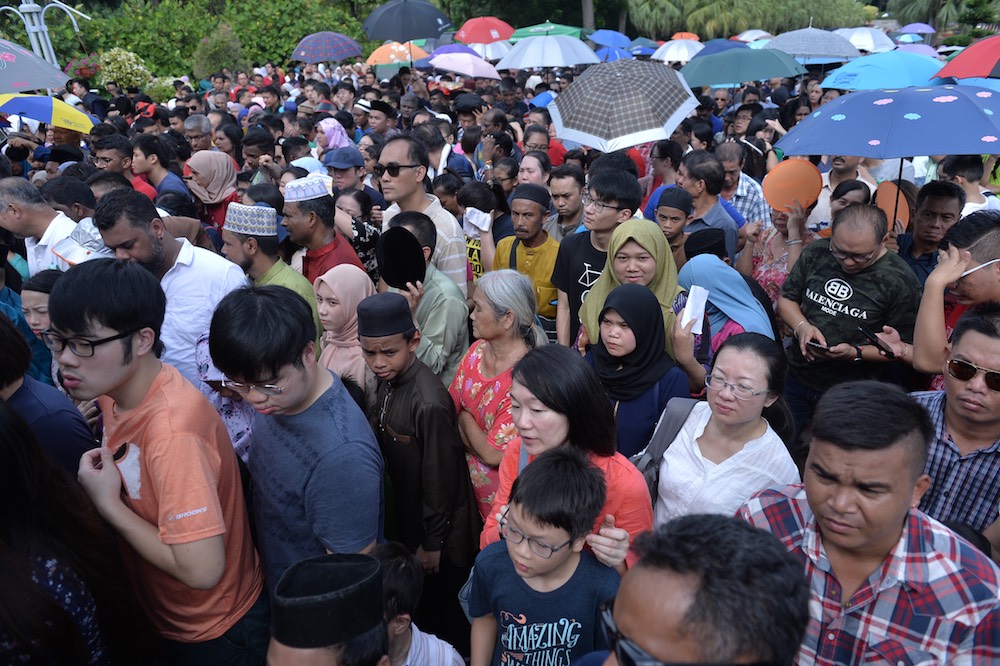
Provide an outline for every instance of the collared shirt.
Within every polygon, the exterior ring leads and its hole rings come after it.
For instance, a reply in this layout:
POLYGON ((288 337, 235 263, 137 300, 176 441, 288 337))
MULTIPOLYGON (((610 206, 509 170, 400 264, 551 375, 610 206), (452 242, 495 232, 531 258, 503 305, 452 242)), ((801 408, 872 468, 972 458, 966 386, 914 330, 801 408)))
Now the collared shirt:
POLYGON ((716 196, 716 202, 702 217, 698 218, 686 225, 685 232, 692 233, 711 228, 721 229, 724 233, 727 254, 731 261, 735 262, 737 253, 736 249, 739 232, 736 220, 730 215, 722 204, 723 200, 721 196, 716 196))
POLYGON ((931 443, 925 471, 931 478, 931 487, 924 495, 919 506, 920 510, 940 521, 966 523, 979 533, 997 519, 1000 499, 1000 437, 991 445, 963 455, 948 433, 945 418, 946 395, 944 391, 912 392, 912 397, 928 411, 935 429, 935 436, 931 443))
POLYGON ((29 237, 25 239, 26 255, 30 275, 34 275, 40 271, 50 269, 67 270, 70 266, 52 252, 52 248, 60 241, 69 236, 76 229, 76 224, 70 217, 58 211, 40 238, 29 237))
POLYGON ((415 624, 411 624, 411 639, 409 651, 403 662, 403 666, 464 666, 465 662, 451 645, 443 640, 431 634, 427 634, 419 630, 415 624))
POLYGON ((302 274, 310 284, 314 284, 315 280, 332 268, 343 263, 348 263, 364 270, 364 267, 350 243, 337 233, 332 242, 318 248, 298 251, 293 255, 291 267, 302 274))
POLYGON ((285 287, 300 295, 309 305, 312 312, 314 321, 317 327, 317 353, 319 353, 320 345, 324 330, 318 315, 317 303, 313 287, 305 277, 279 258, 274 265, 258 278, 252 281, 255 286, 262 286, 273 285, 285 287))
POLYGON ((897 236, 898 254, 915 273, 922 290, 927 278, 937 265, 938 261, 938 251, 932 251, 916 257, 913 256, 913 237, 912 233, 905 233, 897 236))
MULTIPOLYGON (((422 212, 434 222, 437 232, 437 241, 431 260, 435 267, 458 286, 464 296, 468 295, 467 287, 468 273, 467 269, 468 261, 467 251, 464 231, 452 214, 443 208, 438 198, 427 194, 428 206, 422 212)), ((401 211, 398 203, 394 203, 383 212, 382 232, 388 231, 390 220, 401 211)))
POLYGON ((1000 664, 1000 571, 990 559, 935 520, 915 509, 909 510, 899 540, 881 565, 845 603, 841 603, 841 586, 834 573, 801 484, 760 492, 739 510, 740 518, 775 535, 791 553, 803 562, 810 585, 810 619, 796 663, 801 665, 882 664, 1000 664))
MULTIPOLYGON (((830 180, 832 172, 828 171, 822 174, 822 188, 817 202, 808 218, 806 227, 811 231, 817 232, 830 227, 832 222, 831 201, 833 190, 830 180)), ((870 197, 875 191, 877 186, 861 176, 860 171, 853 177, 868 185, 870 197)))
POLYGON ((418 358, 440 377, 446 386, 451 384, 469 344, 467 323, 468 313, 465 298, 433 264, 428 264, 423 284, 424 294, 418 304, 414 315, 422 335, 416 352, 418 358))
POLYGON ((769 207, 764 197, 761 185, 741 171, 738 183, 733 195, 729 200, 736 209, 745 217, 747 222, 763 222, 762 228, 771 227, 771 219, 769 207))

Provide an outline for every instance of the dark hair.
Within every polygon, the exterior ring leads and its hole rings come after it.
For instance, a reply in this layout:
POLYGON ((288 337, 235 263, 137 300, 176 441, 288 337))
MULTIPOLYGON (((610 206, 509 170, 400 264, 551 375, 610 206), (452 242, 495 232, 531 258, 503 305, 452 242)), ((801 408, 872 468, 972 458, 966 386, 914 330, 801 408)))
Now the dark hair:
POLYGON ((129 126, 127 120, 120 116, 110 116, 105 118, 102 124, 107 124, 114 128, 117 133, 123 136, 128 136, 129 126))
POLYGON ((864 204, 851 204, 840 211, 832 221, 831 229, 834 234, 838 227, 844 224, 855 228, 868 227, 874 231, 875 238, 880 241, 884 238, 888 230, 888 224, 886 215, 880 208, 864 204))
POLYGON ((552 179, 567 178, 573 179, 582 190, 586 185, 586 176, 581 168, 573 164, 564 164, 552 169, 549 179, 551 184, 552 179))
POLYGON ((85 162, 76 162, 66 167, 62 172, 62 177, 68 179, 75 180, 82 183, 92 175, 98 172, 97 167, 85 162))
POLYGON ((510 134, 506 132, 496 132, 489 135, 494 139, 496 146, 500 148, 502 152, 505 156, 509 156, 513 155, 514 141, 510 134))
POLYGON ((584 451, 607 457, 615 454, 617 437, 614 414, 611 403, 595 372, 575 351, 560 345, 544 345, 529 351, 513 368, 513 379, 524 386, 540 401, 555 412, 566 416, 569 426, 568 443, 584 451))
POLYGON ((713 154, 724 163, 728 161, 736 161, 742 167, 746 159, 747 148, 745 143, 741 141, 726 141, 715 147, 713 154))
POLYGON ((640 557, 635 568, 665 571, 696 580, 697 590, 684 614, 682 626, 686 634, 700 646, 699 662, 730 663, 740 659, 781 666, 791 666, 799 650, 809 619, 810 586, 801 563, 774 535, 735 518, 720 515, 692 514, 677 518, 637 537, 633 547, 640 557))
POLYGON ((462 186, 457 194, 457 202, 464 208, 472 207, 485 212, 499 210, 504 213, 510 213, 507 201, 498 183, 494 183, 492 187, 483 181, 470 181, 462 186))
POLYGON ((7 316, 4 312, 0 311, 0 362, 0 388, 8 387, 25 375, 30 368, 32 357, 32 353, 23 334, 7 316))
POLYGON ((494 178, 497 171, 502 171, 508 178, 512 177, 516 177, 518 170, 518 163, 512 157, 504 157, 494 163, 493 172, 494 170, 494 178))
POLYGON ((335 210, 334 201, 332 197, 328 195, 324 195, 310 199, 296 202, 303 214, 314 213, 324 226, 329 229, 335 228, 335 210))
POLYGON ((132 226, 148 229, 152 220, 160 218, 156 208, 149 198, 133 189, 118 189, 110 192, 103 196, 97 205, 93 218, 94 225, 100 231, 112 229, 122 217, 132 226))
POLYGON ((540 151, 528 151, 522 158, 522 163, 524 158, 531 157, 538 161, 543 173, 547 176, 549 175, 552 169, 551 161, 547 153, 540 151))
POLYGON ((260 202, 267 204, 281 214, 284 204, 284 198, 278 186, 271 183, 259 183, 248 188, 244 195, 255 203, 260 202))
POLYGON ((465 154, 472 154, 481 140, 482 136, 482 132, 481 127, 477 125, 473 125, 464 130, 460 142, 461 148, 465 154))
POLYGON ((198 207, 192 199, 179 191, 173 190, 169 190, 159 195, 155 198, 155 206, 166 211, 169 215, 193 218, 198 218, 198 207))
POLYGON ((812 440, 821 440, 842 449, 875 451, 889 448, 903 441, 911 451, 908 459, 915 478, 922 472, 926 464, 930 442, 935 435, 935 430, 927 411, 896 385, 872 380, 846 382, 836 385, 823 394, 816 406, 810 431, 812 440))
POLYGON ((92 190, 97 189, 107 189, 108 192, 120 189, 134 191, 134 187, 126 176, 120 173, 104 170, 97 173, 89 177, 85 182, 92 190))
POLYGON ((862 191, 865 197, 861 203, 865 205, 869 205, 871 198, 871 191, 868 185, 862 181, 857 179, 848 179, 838 184, 831 194, 831 201, 841 198, 854 191, 862 191))
POLYGON ((682 163, 686 169, 690 179, 695 181, 700 180, 704 181, 706 192, 710 195, 717 195, 721 192, 724 182, 724 168, 722 162, 715 154, 702 150, 694 150, 683 156, 682 163))
POLYGON ((309 143, 304 137, 289 137, 284 140, 281 145, 282 156, 287 164, 297 159, 310 155, 310 148, 309 143))
POLYGON ((97 151, 111 150, 116 152, 123 158, 131 158, 133 154, 133 150, 131 145, 126 137, 119 134, 112 134, 101 139, 94 144, 94 150, 97 151))
POLYGON ((424 146, 425 150, 429 152, 443 149, 446 143, 443 135, 435 124, 427 123, 416 125, 409 134, 424 146))
POLYGON ((617 151, 601 155, 592 160, 589 165, 588 172, 592 177, 600 172, 605 171, 622 172, 630 175, 637 179, 639 178, 638 168, 635 163, 628 155, 626 151, 617 151))
POLYGON ((545 126, 534 124, 526 127, 523 132, 524 139, 526 140, 529 135, 536 134, 542 134, 545 138, 546 144, 549 144, 550 140, 548 130, 545 126))
POLYGON ((62 271, 54 269, 46 269, 36 273, 23 282, 20 292, 29 291, 47 294, 51 294, 53 288, 57 282, 64 274, 62 271))
POLYGON ((772 428, 787 445, 792 442, 795 428, 794 420, 783 395, 787 365, 786 357, 780 344, 760 333, 745 332, 731 336, 725 340, 716 352, 712 360, 712 370, 723 349, 732 349, 738 353, 749 353, 761 360, 765 367, 768 394, 778 397, 769 407, 765 407, 762 414, 772 428))
POLYGON ((361 212, 360 219, 366 222, 370 222, 373 205, 372 197, 364 190, 348 189, 338 193, 334 200, 334 205, 340 198, 349 198, 354 200, 359 206, 361 212))
POLYGON ((421 246, 429 248, 432 254, 436 248, 437 230, 433 222, 426 214, 415 211, 403 211, 393 217, 388 226, 391 228, 406 226, 417 239, 421 246))
POLYGON ((242 150, 244 136, 240 128, 233 123, 224 122, 219 124, 215 131, 217 133, 222 133, 230 142, 233 146, 233 157, 242 168, 243 161, 242 150))
POLYGON ((261 149, 264 154, 273 154, 275 149, 275 143, 274 136, 269 130, 258 127, 248 129, 241 143, 243 147, 254 146, 261 149))
POLYGON ((523 512, 537 523, 566 530, 573 542, 591 533, 606 500, 607 488, 603 472, 590 462, 585 452, 571 447, 558 447, 541 454, 521 471, 513 482, 508 503, 519 506, 523 512))
MULTIPOLYGON (((164 345, 160 338, 166 307, 166 298, 160 283, 152 273, 138 264, 110 259, 94 259, 71 267, 64 278, 57 281, 49 297, 50 318, 53 328, 66 333, 83 334, 90 332, 95 324, 104 326, 118 332, 135 331, 149 327, 154 333, 153 353, 158 357, 163 353, 164 345)), ((127 336, 121 341, 125 349, 124 364, 131 362, 132 338, 127 336)))
POLYGON ((953 348, 967 332, 976 332, 995 340, 1000 340, 1000 303, 993 301, 987 301, 970 309, 963 314, 956 325, 952 334, 951 343, 953 348))
POLYGON ((132 144, 133 150, 138 150, 148 158, 154 155, 156 156, 161 167, 166 168, 173 157, 174 153, 170 144, 168 141, 158 136, 147 134, 139 134, 133 139, 132 144))
POLYGON ((453 171, 446 170, 435 177, 432 182, 432 188, 434 191, 441 190, 446 194, 451 195, 457 195, 464 183, 461 177, 453 171))
POLYGON ((764 109, 752 117, 746 133, 746 137, 753 137, 759 132, 768 128, 767 120, 777 120, 781 112, 777 109, 764 109))
MULTIPOLYGON (((683 150, 678 142, 671 140, 661 140, 656 143, 650 154, 651 158, 654 154, 659 157, 665 157, 675 169, 679 166, 683 156, 683 150)), ((697 122, 694 127, 703 126, 708 127, 704 123, 697 122)), ((710 138, 714 135, 709 126, 710 138)))
POLYGON ((339 666, 377 666, 380 660, 388 654, 388 632, 385 620, 380 620, 376 626, 342 644, 335 646, 334 650, 337 654, 337 662, 339 666))
POLYGON ((952 246, 972 252, 974 258, 984 261, 1000 257, 1000 211, 984 209, 975 212, 961 219, 948 230, 940 244, 943 249, 952 246))
POLYGON ((284 287, 271 285, 260 287, 247 287, 234 290, 224 297, 217 307, 211 321, 209 341, 210 354, 217 368, 229 377, 252 381, 277 375, 282 367, 290 364, 297 368, 303 368, 303 352, 316 338, 316 327, 310 307, 301 296, 284 287))
POLYGON ((966 193, 961 187, 954 183, 949 181, 944 181, 937 180, 930 181, 923 185, 918 192, 916 198, 915 208, 919 209, 928 197, 954 199, 958 201, 960 210, 966 204, 966 193))
POLYGON ((568 150, 564 157, 564 164, 565 164, 572 160, 580 162, 584 171, 588 170, 592 158, 591 154, 586 152, 581 149, 568 150))
POLYGON ((535 113, 541 115, 544 121, 544 124, 547 130, 548 126, 552 124, 552 120, 551 115, 547 108, 543 107, 534 107, 529 110, 528 115, 535 113))
POLYGON ((595 171, 592 167, 589 176, 589 188, 594 192, 596 197, 610 203, 614 202, 620 207, 628 210, 633 214, 639 209, 643 196, 643 190, 637 179, 627 172, 620 170, 611 170, 603 169, 595 171))
POLYGON ((407 547, 397 542, 389 542, 376 545, 367 553, 381 563, 383 598, 383 614, 388 621, 402 615, 414 615, 419 605, 423 589, 424 573, 421 563, 407 547))
POLYGON ((281 171, 280 174, 282 176, 289 173, 295 176, 296 179, 308 177, 309 173, 306 169, 296 166, 288 166, 281 171))
POLYGON ((396 135, 384 143, 383 150, 391 144, 395 142, 406 142, 408 147, 407 159, 412 163, 418 164, 428 169, 430 164, 427 150, 423 143, 413 136, 405 135, 396 135))
POLYGON ((984 165, 980 155, 949 155, 942 160, 938 167, 939 174, 944 174, 951 177, 960 176, 969 182, 977 185, 982 178, 984 173, 984 165))

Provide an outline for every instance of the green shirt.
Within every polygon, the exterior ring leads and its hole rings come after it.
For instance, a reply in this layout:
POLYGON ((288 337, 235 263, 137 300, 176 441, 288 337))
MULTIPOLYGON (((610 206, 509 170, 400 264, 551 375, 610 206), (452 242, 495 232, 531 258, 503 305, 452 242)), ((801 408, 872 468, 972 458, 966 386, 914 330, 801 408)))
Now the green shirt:
POLYGON ((301 296, 308 304, 312 312, 317 331, 317 357, 320 352, 320 345, 324 331, 318 315, 316 300, 313 287, 303 275, 296 271, 279 258, 274 265, 258 278, 252 281, 255 286, 261 286, 274 285, 288 288, 301 296))

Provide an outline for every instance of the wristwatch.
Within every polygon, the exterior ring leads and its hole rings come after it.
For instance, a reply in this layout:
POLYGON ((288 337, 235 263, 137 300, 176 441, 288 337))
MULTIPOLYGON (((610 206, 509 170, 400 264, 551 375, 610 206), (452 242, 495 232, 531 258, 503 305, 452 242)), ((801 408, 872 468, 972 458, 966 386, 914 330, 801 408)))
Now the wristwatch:
POLYGON ((852 362, 859 363, 863 361, 862 347, 857 345, 853 345, 856 352, 856 355, 852 362))

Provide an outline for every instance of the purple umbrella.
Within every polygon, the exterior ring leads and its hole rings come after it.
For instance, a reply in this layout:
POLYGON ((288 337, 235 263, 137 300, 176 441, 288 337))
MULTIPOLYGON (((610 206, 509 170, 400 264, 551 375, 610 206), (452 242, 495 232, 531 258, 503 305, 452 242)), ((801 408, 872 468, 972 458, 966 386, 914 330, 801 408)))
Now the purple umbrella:
POLYGON ((431 58, 446 54, 465 54, 482 57, 479 53, 465 44, 457 43, 453 43, 438 47, 430 55, 431 58))
POLYGON ((904 44, 897 47, 896 50, 902 52, 915 53, 913 54, 923 55, 934 58, 938 58, 940 54, 932 47, 926 44, 904 44))
POLYGON ((933 34, 937 32, 931 25, 924 23, 916 22, 918 23, 912 23, 902 27, 897 31, 900 33, 927 34, 933 34))
POLYGON ((334 32, 321 32, 306 36, 297 44, 290 59, 304 63, 335 62, 362 56, 361 48, 357 42, 348 36, 334 32))

